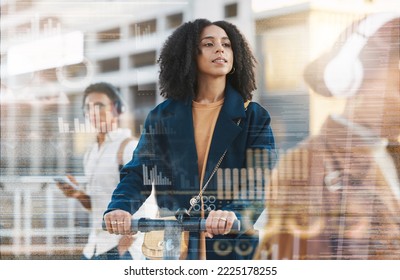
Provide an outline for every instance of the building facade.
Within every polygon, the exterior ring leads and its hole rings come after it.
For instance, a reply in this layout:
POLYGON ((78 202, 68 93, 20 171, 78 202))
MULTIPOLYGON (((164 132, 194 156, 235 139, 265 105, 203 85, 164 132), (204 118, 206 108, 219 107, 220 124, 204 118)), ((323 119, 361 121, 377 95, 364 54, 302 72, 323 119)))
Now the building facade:
POLYGON ((164 99, 157 93, 158 66, 156 62, 163 43, 173 30, 183 23, 200 17, 215 20, 225 19, 237 24, 251 41, 253 37, 251 1, 214 0, 196 1, 49 1, 31 1, 9 0, 1 2, 1 138, 1 183, 0 187, 1 215, 0 234, 2 258, 40 258, 52 255, 59 255, 65 258, 75 258, 85 241, 88 225, 87 214, 77 202, 66 199, 54 185, 53 176, 72 172, 84 184, 82 157, 87 146, 93 139, 94 134, 85 123, 81 108, 83 89, 92 82, 106 81, 112 83, 118 87, 128 106, 121 125, 132 129, 134 135, 138 137, 145 118, 150 109, 164 99))

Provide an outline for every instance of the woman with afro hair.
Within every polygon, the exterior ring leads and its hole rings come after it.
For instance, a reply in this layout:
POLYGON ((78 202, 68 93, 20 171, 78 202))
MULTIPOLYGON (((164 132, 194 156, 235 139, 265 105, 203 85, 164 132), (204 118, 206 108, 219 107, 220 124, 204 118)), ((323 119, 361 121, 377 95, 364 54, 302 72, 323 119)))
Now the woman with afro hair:
MULTIPOLYGON (((257 195, 246 195, 254 191, 254 186, 240 186, 242 195, 227 190, 217 169, 238 170, 247 168, 250 160, 247 155, 252 148, 269 152, 275 149, 274 138, 270 124, 271 118, 267 110, 255 102, 251 102, 253 92, 256 88, 254 69, 256 61, 245 39, 236 26, 225 21, 210 22, 206 19, 198 19, 183 24, 172 33, 163 45, 158 61, 160 66, 159 83, 161 94, 166 100, 154 108, 147 117, 141 137, 132 159, 121 171, 121 180, 114 192, 104 217, 108 232, 116 234, 125 234, 131 230, 131 217, 144 202, 154 188, 161 217, 173 214, 179 209, 188 209, 190 217, 201 217, 206 219, 205 232, 190 232, 187 259, 251 259, 258 242, 257 232, 253 229, 253 225, 263 208, 263 199, 257 195), (237 223, 240 219, 240 230, 231 232, 232 226, 237 223)), ((271 159, 267 165, 271 167, 271 159)))

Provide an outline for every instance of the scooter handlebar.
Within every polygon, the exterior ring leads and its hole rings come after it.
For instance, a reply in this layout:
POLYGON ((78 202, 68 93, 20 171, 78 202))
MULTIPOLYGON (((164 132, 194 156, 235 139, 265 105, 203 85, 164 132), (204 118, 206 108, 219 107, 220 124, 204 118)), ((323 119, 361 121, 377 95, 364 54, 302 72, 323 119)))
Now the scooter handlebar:
MULTIPOLYGON (((131 224, 131 228, 132 232, 146 232, 163 230, 167 227, 174 227, 181 228, 182 231, 199 232, 206 231, 206 219, 196 218, 190 218, 185 220, 180 223, 176 220, 155 219, 143 218, 138 219, 132 219, 131 224)), ((230 233, 232 233, 240 231, 240 220, 234 220, 230 233)), ((104 219, 102 225, 103 230, 106 230, 106 225, 104 219)))

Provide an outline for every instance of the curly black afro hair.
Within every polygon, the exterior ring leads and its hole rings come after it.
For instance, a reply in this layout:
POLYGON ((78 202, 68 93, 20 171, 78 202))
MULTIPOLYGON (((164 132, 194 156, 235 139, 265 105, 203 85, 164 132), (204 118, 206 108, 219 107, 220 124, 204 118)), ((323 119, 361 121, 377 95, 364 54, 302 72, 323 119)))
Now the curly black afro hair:
POLYGON ((227 80, 241 95, 244 101, 252 100, 252 93, 256 88, 254 69, 256 61, 247 42, 235 25, 225 21, 220 21, 212 22, 206 19, 198 19, 192 22, 186 22, 175 30, 168 38, 164 44, 159 57, 158 62, 160 66, 159 80, 161 96, 177 100, 182 100, 195 97, 197 86, 197 64, 196 59, 199 53, 199 48, 200 34, 205 27, 212 25, 218 26, 224 30, 230 39, 234 57, 234 62, 233 66, 235 70, 232 74, 227 75, 227 80))

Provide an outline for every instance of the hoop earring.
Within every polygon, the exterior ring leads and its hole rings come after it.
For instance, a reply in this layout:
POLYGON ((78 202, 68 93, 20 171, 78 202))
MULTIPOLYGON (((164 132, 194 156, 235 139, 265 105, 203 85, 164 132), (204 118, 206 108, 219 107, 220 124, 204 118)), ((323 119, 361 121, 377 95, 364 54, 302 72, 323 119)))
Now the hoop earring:
POLYGON ((231 71, 227 74, 229 75, 232 75, 235 71, 235 67, 232 67, 231 71))

